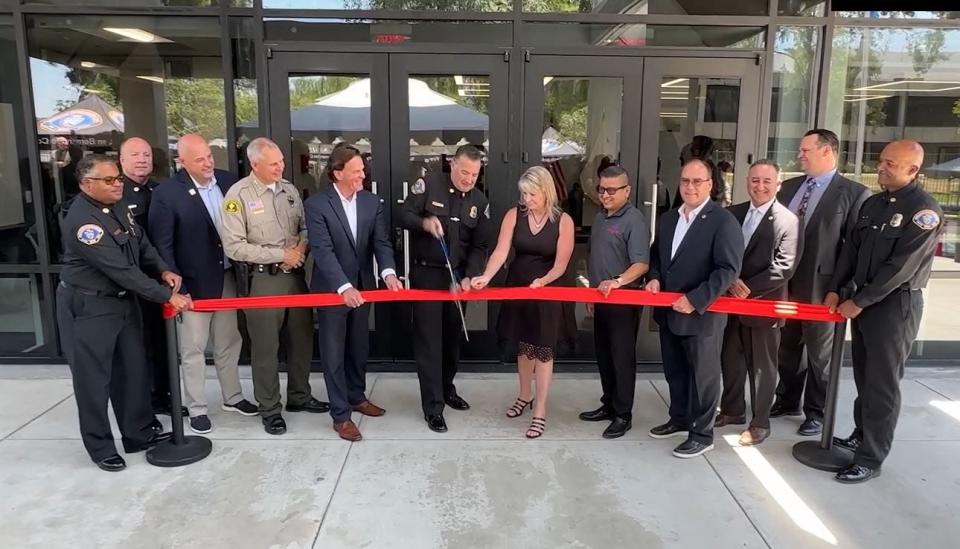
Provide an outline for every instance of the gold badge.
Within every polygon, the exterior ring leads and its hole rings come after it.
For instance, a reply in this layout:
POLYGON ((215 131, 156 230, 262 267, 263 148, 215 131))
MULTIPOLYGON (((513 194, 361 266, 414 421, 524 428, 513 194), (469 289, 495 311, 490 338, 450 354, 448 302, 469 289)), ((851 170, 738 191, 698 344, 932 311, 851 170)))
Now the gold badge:
POLYGON ((477 218, 478 210, 477 205, 476 207, 475 205, 471 207, 469 214, 470 218, 475 219, 477 218))
POLYGON ((224 212, 231 214, 238 214, 241 209, 240 202, 234 199, 230 199, 224 202, 224 212))
POLYGON ((903 217, 901 213, 897 213, 892 216, 892 217, 889 223, 890 226, 894 228, 898 227, 901 225, 903 217))

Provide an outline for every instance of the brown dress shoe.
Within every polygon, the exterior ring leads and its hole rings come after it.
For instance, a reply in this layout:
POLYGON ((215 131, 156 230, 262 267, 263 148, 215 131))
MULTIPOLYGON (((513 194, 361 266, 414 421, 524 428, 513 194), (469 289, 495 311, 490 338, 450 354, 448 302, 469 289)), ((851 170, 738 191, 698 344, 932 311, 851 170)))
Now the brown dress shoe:
POLYGON ((351 406, 353 410, 367 416, 376 417, 381 416, 385 414, 385 410, 373 404, 368 400, 359 404, 351 406))
POLYGON ((751 446, 760 444, 770 436, 770 429, 758 427, 751 427, 742 433, 739 439, 739 444, 742 446, 751 446))
POLYGON ((723 427, 729 425, 741 425, 746 424, 746 418, 743 416, 731 416, 720 414, 716 416, 714 427, 717 428, 723 427))
POLYGON ((354 442, 362 440, 362 436, 356 425, 350 419, 341 423, 334 423, 333 427, 334 429, 342 439, 354 442))

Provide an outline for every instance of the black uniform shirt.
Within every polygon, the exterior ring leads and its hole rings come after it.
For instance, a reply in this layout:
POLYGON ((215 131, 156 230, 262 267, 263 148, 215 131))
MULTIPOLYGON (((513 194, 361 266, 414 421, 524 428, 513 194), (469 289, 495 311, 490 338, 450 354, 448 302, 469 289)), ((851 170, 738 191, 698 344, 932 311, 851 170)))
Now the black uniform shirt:
POLYGON ((123 201, 110 206, 95 201, 84 192, 73 200, 63 222, 64 267, 60 278, 66 283, 83 289, 106 292, 131 291, 150 301, 162 303, 171 298, 172 290, 148 275, 159 277, 162 272, 169 270, 123 201))
POLYGON ((421 227, 424 217, 435 216, 441 221, 452 267, 461 276, 472 277, 482 274, 488 246, 489 218, 488 200, 482 192, 475 188, 465 194, 455 187, 447 174, 430 176, 425 180, 419 180, 412 186, 399 215, 400 225, 410 231, 411 260, 415 263, 422 263, 430 266, 445 267, 445 261, 440 242, 421 227))
POLYGON ((929 278, 936 245, 944 228, 942 211, 937 202, 914 182, 894 192, 882 192, 867 199, 861 208, 858 220, 844 246, 832 284, 834 291, 848 285, 853 291, 853 301, 859 307, 864 308, 879 302, 896 289, 923 289, 929 278))
POLYGON ((141 228, 146 228, 150 203, 153 190, 158 184, 155 180, 148 178, 144 184, 140 185, 126 175, 123 175, 123 200, 126 204, 126 206, 133 215, 136 222, 141 228))

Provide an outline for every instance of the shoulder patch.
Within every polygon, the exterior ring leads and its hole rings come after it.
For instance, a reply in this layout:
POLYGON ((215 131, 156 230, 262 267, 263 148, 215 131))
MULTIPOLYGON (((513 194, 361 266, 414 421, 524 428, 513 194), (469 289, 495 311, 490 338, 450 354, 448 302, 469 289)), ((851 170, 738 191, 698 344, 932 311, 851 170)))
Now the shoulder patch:
POLYGON ((930 209, 925 209, 918 212, 914 215, 912 220, 915 225, 924 230, 930 230, 936 228, 940 223, 940 219, 937 213, 930 209))
POLYGON ((235 199, 229 199, 224 202, 224 212, 231 214, 238 214, 241 210, 241 206, 239 201, 235 199))
POLYGON ((413 185, 411 188, 411 192, 414 194, 423 194, 425 191, 425 181, 420 177, 413 185))
POLYGON ((104 230, 99 225, 93 224, 85 224, 78 229, 77 234, 77 239, 81 242, 87 245, 93 245, 98 243, 104 234, 104 230))

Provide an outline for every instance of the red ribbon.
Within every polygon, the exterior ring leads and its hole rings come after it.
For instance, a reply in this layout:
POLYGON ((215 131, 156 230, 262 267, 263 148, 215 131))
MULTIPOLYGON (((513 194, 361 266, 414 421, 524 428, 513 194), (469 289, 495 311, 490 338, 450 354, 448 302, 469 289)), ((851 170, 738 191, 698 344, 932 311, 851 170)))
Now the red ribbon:
MULTIPOLYGON (((505 288, 491 288, 454 294, 443 290, 421 290, 413 289, 397 291, 379 290, 361 292, 363 299, 369 303, 408 301, 475 301, 540 300, 664 307, 669 307, 684 294, 669 292, 651 293, 646 291, 624 289, 614 290, 606 298, 595 288, 579 288, 550 286, 535 289, 523 287, 505 288)), ((707 309, 712 312, 754 316, 826 322, 840 322, 844 320, 841 315, 829 312, 827 306, 781 301, 756 300, 728 297, 721 297, 707 309)), ((222 310, 338 306, 344 304, 341 295, 330 293, 308 294, 193 300, 193 310, 200 312, 213 312, 222 310)), ((177 314, 168 303, 164 308, 164 318, 171 318, 177 314)))

